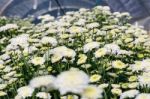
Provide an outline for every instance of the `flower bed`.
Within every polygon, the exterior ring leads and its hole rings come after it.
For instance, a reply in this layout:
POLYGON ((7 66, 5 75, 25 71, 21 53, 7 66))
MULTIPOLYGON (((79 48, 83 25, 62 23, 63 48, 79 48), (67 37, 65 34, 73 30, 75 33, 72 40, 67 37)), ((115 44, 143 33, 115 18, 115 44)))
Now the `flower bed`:
POLYGON ((0 99, 36 99, 40 98, 47 99, 114 99, 123 99, 127 98, 134 99, 150 99, 150 38, 145 30, 139 27, 131 25, 128 21, 130 17, 128 13, 111 13, 109 7, 98 6, 90 10, 88 9, 81 9, 76 12, 70 12, 56 20, 50 15, 39 16, 40 22, 39 24, 35 25, 27 21, 17 21, 18 24, 14 24, 15 21, 7 22, 7 19, 0 19, 0 35, 1 39, 0 52, 0 99))

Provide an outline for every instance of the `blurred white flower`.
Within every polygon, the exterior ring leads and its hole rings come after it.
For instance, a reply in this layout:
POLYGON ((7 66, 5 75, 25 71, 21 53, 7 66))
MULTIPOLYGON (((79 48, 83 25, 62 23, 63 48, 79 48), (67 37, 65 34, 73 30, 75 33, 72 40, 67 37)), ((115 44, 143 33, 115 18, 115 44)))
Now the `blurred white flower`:
POLYGON ((150 99, 150 94, 148 93, 140 93, 140 95, 139 93, 135 99, 150 99))
POLYGON ((116 44, 115 44, 111 43, 113 44, 107 44, 103 47, 106 48, 109 53, 116 54, 120 51, 120 47, 116 44))
POLYGON ((55 38, 51 37, 46 37, 46 36, 42 38, 41 41, 42 44, 51 44, 52 46, 56 46, 57 44, 57 40, 55 38))
POLYGON ((86 87, 81 94, 81 98, 82 97, 81 99, 97 99, 104 97, 102 96, 103 90, 94 85, 90 85, 86 87))
POLYGON ((99 23, 95 22, 96 23, 91 23, 86 25, 88 29, 91 29, 99 27, 99 23))
POLYGON ((69 92, 78 93, 82 92, 84 88, 88 85, 89 81, 89 79, 88 75, 83 72, 83 71, 76 69, 70 69, 69 71, 61 72, 63 73, 59 74, 55 82, 55 85, 59 90, 61 94, 65 94, 69 92))
POLYGON ((0 28, 0 32, 5 31, 11 29, 18 29, 18 28, 17 24, 6 24, 5 26, 1 26, 0 28))
POLYGON ((94 54, 96 58, 102 57, 107 54, 107 49, 105 48, 101 48, 97 50, 94 54))
POLYGON ((143 73, 143 74, 138 76, 138 79, 140 86, 145 87, 145 86, 150 87, 150 74, 149 76, 150 73, 143 73))
POLYGON ((124 92, 120 95, 120 99, 130 98, 134 98, 135 96, 139 94, 139 91, 134 89, 133 90, 129 90, 124 92))
POLYGON ((44 87, 45 85, 45 87, 54 88, 55 78, 54 76, 50 75, 44 75, 46 76, 42 76, 36 77, 31 80, 30 81, 29 86, 33 87, 34 88, 44 87))
POLYGON ((45 60, 43 57, 34 57, 31 61, 32 64, 36 65, 40 65, 44 64, 45 60))
POLYGON ((19 87, 21 88, 17 89, 18 95, 24 98, 31 97, 33 92, 34 92, 34 89, 28 86, 22 86, 24 87, 19 87))
POLYGON ((76 52, 75 51, 71 49, 66 47, 67 46, 58 46, 60 47, 55 47, 57 48, 52 49, 45 54, 44 57, 47 57, 52 54, 53 55, 59 56, 61 60, 62 57, 66 57, 73 58, 76 56, 76 52))
POLYGON ((38 92, 36 95, 36 97, 44 99, 51 99, 51 97, 49 93, 43 92, 38 92))
POLYGON ((92 42, 85 44, 83 47, 83 49, 84 53, 88 53, 86 52, 90 51, 95 48, 99 48, 100 45, 99 42, 92 42))

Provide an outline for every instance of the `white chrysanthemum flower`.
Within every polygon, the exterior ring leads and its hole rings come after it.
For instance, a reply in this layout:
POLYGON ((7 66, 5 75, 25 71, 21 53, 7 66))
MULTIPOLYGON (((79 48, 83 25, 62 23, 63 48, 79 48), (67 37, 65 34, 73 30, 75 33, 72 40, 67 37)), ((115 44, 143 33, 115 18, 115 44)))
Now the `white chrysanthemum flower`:
POLYGON ((3 76, 10 78, 8 77, 11 77, 16 74, 16 71, 12 71, 8 73, 3 76))
POLYGON ((14 99, 23 99, 23 97, 19 95, 16 95, 14 99))
POLYGON ((19 96, 24 97, 22 98, 31 97, 33 92, 34 92, 34 89, 28 86, 22 86, 24 87, 20 87, 17 91, 19 96))
POLYGON ((99 88, 98 87, 93 85, 90 85, 86 87, 81 94, 82 99, 97 99, 102 98, 102 96, 103 90, 99 88))
POLYGON ((107 54, 107 49, 105 48, 101 48, 97 50, 94 54, 96 58, 102 57, 103 56, 107 54))
POLYGON ((0 59, 5 60, 11 59, 10 58, 10 56, 9 55, 5 53, 6 54, 2 54, 0 57, 0 59))
POLYGON ((132 51, 120 50, 119 50, 117 54, 120 55, 130 55, 134 53, 132 51))
POLYGON ((23 53, 24 55, 28 54, 32 54, 31 53, 38 50, 35 46, 30 46, 25 48, 24 47, 23 53))
POLYGON ((138 76, 138 79, 140 86, 145 86, 150 87, 150 74, 149 76, 150 73, 143 73, 143 75, 138 76))
POLYGON ((117 52, 120 51, 120 47, 116 44, 112 44, 114 43, 110 44, 107 44, 103 47, 106 48, 109 53, 115 54, 119 53, 117 52))
POLYGON ((66 95, 68 96, 63 96, 59 98, 61 99, 78 99, 80 98, 76 95, 66 95))
POLYGON ((18 29, 18 28, 17 24, 7 24, 4 26, 0 27, 0 32, 5 31, 11 29, 18 29))
POLYGON ((73 26, 69 28, 68 31, 73 34, 80 33, 82 33, 86 31, 86 29, 82 27, 74 26, 73 26))
POLYGON ((45 60, 43 57, 34 57, 31 61, 32 64, 36 65, 40 65, 44 64, 45 60))
POLYGON ((81 64, 85 63, 87 59, 87 56, 85 54, 81 54, 80 53, 79 58, 77 62, 78 65, 81 64))
POLYGON ((8 50, 12 50, 18 48, 18 46, 22 46, 20 47, 24 48, 29 46, 28 40, 29 38, 29 34, 22 34, 14 38, 10 39, 10 46, 9 44, 6 48, 6 50, 10 51, 8 50))
POLYGON ((51 88, 54 88, 54 86, 53 86, 55 82, 55 77, 51 75, 44 75, 46 76, 41 76, 34 78, 30 81, 29 86, 33 87, 34 88, 38 88, 44 86, 51 88))
POLYGON ((122 92, 122 90, 118 88, 114 88, 111 90, 112 94, 116 95, 120 95, 122 92))
MULTIPOLYGON (((76 52, 75 51, 64 46, 59 46, 61 47, 57 47, 55 48, 50 50, 48 53, 54 55, 61 57, 65 57, 74 58, 76 54, 76 52)), ((47 56, 47 55, 46 54, 46 56, 47 56)))
POLYGON ((99 23, 95 22, 96 23, 91 23, 86 25, 88 29, 92 29, 98 27, 99 27, 99 23))
POLYGON ((135 72, 143 71, 145 67, 144 64, 143 66, 141 61, 135 61, 135 64, 133 64, 130 66, 132 71, 135 72))
POLYGON ((84 19, 79 19, 78 21, 73 24, 80 26, 81 26, 85 25, 86 20, 84 19))
POLYGON ((112 67, 118 69, 122 69, 126 68, 127 65, 121 61, 119 60, 114 61, 112 63, 112 67))
POLYGON ((140 95, 139 93, 135 99, 150 99, 150 94, 148 93, 140 93, 140 95))
MULTIPOLYGON (((4 63, 4 61, 2 60, 0 60, 0 64, 3 65, 4 63)), ((0 57, 1 59, 1 55, 0 57)))
POLYGON ((4 67, 3 72, 10 72, 12 69, 13 68, 9 66, 5 66, 5 69, 4 67))
POLYGON ((142 61, 141 64, 144 68, 145 73, 146 72, 150 72, 150 59, 146 59, 142 61))
POLYGON ((99 48, 100 45, 99 42, 92 42, 85 44, 83 47, 83 49, 84 53, 88 53, 86 52, 90 51, 95 48, 99 48))
POLYGON ((2 90, 6 88, 7 86, 7 84, 0 84, 0 90, 2 90))
POLYGON ((66 94, 68 92, 78 93, 82 92, 84 88, 88 85, 89 81, 89 79, 88 75, 84 73, 84 72, 77 69, 71 69, 71 70, 63 72, 59 75, 58 76, 55 82, 55 85, 59 90, 61 94, 66 94))
POLYGON ((0 98, 2 96, 6 96, 8 94, 6 92, 2 91, 0 91, 0 98))
POLYGON ((132 89, 134 90, 129 90, 124 92, 120 95, 120 99, 131 98, 133 98, 140 93, 138 92, 140 91, 136 90, 132 89))
POLYGON ((90 77, 90 82, 96 82, 100 80, 101 79, 101 75, 97 74, 95 74, 90 77))
POLYGON ((49 93, 43 92, 38 92, 36 95, 36 97, 44 99, 51 99, 51 97, 49 93))
POLYGON ((1 70, 5 68, 6 67, 2 64, 0 64, 0 68, 1 70))
POLYGON ((42 45, 43 44, 48 44, 49 42, 52 46, 56 46, 57 44, 57 40, 55 38, 51 37, 43 37, 41 40, 42 45))
POLYGON ((101 84, 97 87, 103 89, 104 89, 108 87, 110 85, 106 83, 103 84, 101 84))

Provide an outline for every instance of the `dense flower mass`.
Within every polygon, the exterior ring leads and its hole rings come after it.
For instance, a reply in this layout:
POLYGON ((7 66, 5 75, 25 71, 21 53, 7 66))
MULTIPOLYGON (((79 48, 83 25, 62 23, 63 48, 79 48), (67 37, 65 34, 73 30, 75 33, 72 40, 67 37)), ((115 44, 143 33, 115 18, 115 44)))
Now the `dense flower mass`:
POLYGON ((67 14, 56 19, 49 15, 38 16, 38 19, 42 21, 38 24, 34 24, 28 19, 11 19, 3 17, 0 17, 0 99, 40 99, 38 98, 47 99, 150 99, 150 38, 146 31, 141 28, 143 27, 131 25, 129 22, 130 17, 128 13, 111 12, 108 6, 98 6, 92 9, 85 9, 83 8, 78 11, 67 12, 67 14))

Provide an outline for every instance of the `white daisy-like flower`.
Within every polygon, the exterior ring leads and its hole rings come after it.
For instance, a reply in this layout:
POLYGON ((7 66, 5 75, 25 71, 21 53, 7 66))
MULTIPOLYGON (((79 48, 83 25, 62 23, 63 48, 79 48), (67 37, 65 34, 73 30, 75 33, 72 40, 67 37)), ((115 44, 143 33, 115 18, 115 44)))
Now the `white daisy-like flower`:
POLYGON ((88 29, 92 29, 98 27, 99 27, 99 23, 95 22, 93 23, 91 23, 86 25, 88 29))
POLYGON ((81 98, 82 97, 81 99, 96 99, 102 98, 102 96, 103 90, 99 88, 98 87, 93 85, 90 85, 86 87, 81 94, 81 98))
POLYGON ((148 93, 140 93, 140 95, 139 93, 135 99, 150 99, 150 94, 148 93))
POLYGON ((122 69, 126 68, 127 65, 121 61, 119 60, 114 61, 112 63, 112 67, 118 69, 122 69))
POLYGON ((34 89, 32 87, 26 86, 22 86, 24 87, 20 87, 17 91, 19 96, 24 97, 22 98, 31 97, 33 92, 34 92, 34 89))
POLYGON ((84 53, 88 53, 86 52, 90 51, 95 48, 99 48, 100 45, 99 42, 92 42, 85 44, 83 47, 83 49, 84 53))
POLYGON ((94 54, 96 58, 102 57, 103 56, 107 54, 107 49, 105 48, 101 48, 97 50, 94 54))
POLYGON ((2 90, 6 88, 7 86, 7 84, 0 84, 0 90, 2 90))
POLYGON ((103 47, 106 48, 109 53, 116 54, 120 51, 120 47, 116 44, 115 44, 111 43, 113 44, 107 44, 103 47))
POLYGON ((18 48, 18 46, 21 46, 22 48, 24 48, 29 46, 28 39, 29 39, 29 34, 22 34, 14 38, 10 39, 11 44, 8 46, 8 48, 6 47, 7 50, 11 50, 11 48, 14 49, 14 46, 15 48, 18 48), (9 49, 10 48, 10 49, 9 49))
POLYGON ((31 46, 24 48, 23 53, 26 54, 31 54, 33 52, 39 50, 34 46, 31 46))
POLYGON ((73 24, 80 26, 81 26, 85 25, 86 20, 84 19, 79 19, 78 21, 73 24))
POLYGON ((82 33, 86 31, 86 29, 82 27, 77 26, 73 26, 69 28, 68 31, 73 34, 80 33, 82 33))
POLYGON ((145 67, 144 64, 143 66, 141 61, 135 61, 135 64, 130 65, 132 71, 135 72, 143 71, 145 67))
POLYGON ((5 31, 11 29, 18 29, 18 28, 17 24, 7 24, 4 26, 0 27, 0 32, 5 31))
POLYGON ((0 91, 0 98, 2 96, 6 96, 8 94, 6 92, 2 91, 0 91))
POLYGON ((0 57, 0 59, 5 60, 11 59, 10 58, 10 56, 9 55, 5 53, 6 54, 2 54, 0 57))
POLYGON ((130 98, 134 98, 135 96, 139 94, 139 91, 134 89, 133 90, 129 90, 124 92, 120 95, 120 99, 130 98))
POLYGON ((51 97, 49 93, 43 92, 38 92, 36 95, 36 97, 44 99, 51 99, 51 97))
POLYGON ((44 64, 45 60, 43 57, 34 57, 31 61, 32 64, 36 65, 40 65, 44 64))
MULTIPOLYGON (((65 57, 74 58, 76 54, 76 52, 75 51, 71 49, 66 47, 67 46, 59 46, 61 47, 57 47, 53 49, 52 49, 48 52, 49 54, 56 55, 61 57, 65 57)), ((46 54, 46 56, 47 56, 47 55, 46 54)))
POLYGON ((19 95, 17 95, 13 98, 16 99, 23 99, 23 97, 19 95))
POLYGON ((120 50, 119 50, 117 54, 120 55, 130 55, 134 53, 132 51, 120 50))
POLYGON ((142 75, 138 76, 138 79, 140 86, 145 86, 150 87, 150 74, 149 76, 150 73, 143 73, 142 75))
POLYGON ((88 75, 84 73, 84 72, 77 69, 71 69, 68 71, 63 72, 59 75, 58 76, 55 82, 55 85, 59 90, 61 94, 66 94, 68 92, 78 93, 82 92, 84 88, 88 85, 89 81, 89 79, 88 75))
POLYGON ((76 95, 66 95, 68 96, 63 96, 59 98, 61 99, 78 99, 80 98, 76 95))
POLYGON ((42 45, 43 44, 48 44, 49 42, 52 46, 56 46, 57 44, 57 40, 55 38, 51 37, 43 37, 41 40, 42 45))
POLYGON ((54 76, 50 75, 44 75, 46 76, 41 76, 34 78, 30 81, 29 86, 34 87, 32 88, 37 88, 45 86, 45 87, 54 88, 55 78, 54 76))
POLYGON ((141 62, 141 64, 144 68, 145 73, 146 72, 150 72, 150 59, 149 58, 144 60, 141 62))

